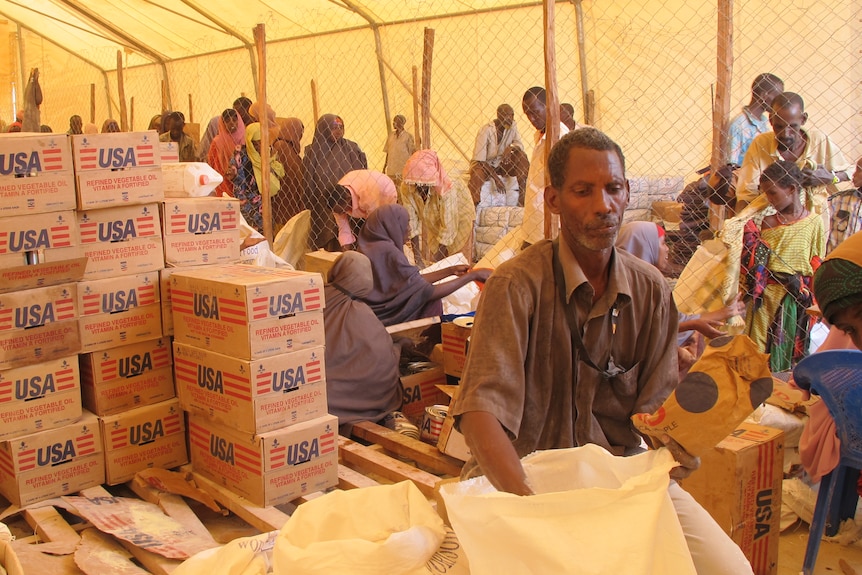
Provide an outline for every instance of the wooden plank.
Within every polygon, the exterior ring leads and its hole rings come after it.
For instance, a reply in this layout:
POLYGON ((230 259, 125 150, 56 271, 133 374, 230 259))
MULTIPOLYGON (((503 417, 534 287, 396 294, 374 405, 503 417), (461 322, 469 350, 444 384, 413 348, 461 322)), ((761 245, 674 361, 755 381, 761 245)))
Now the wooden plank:
POLYGON ((188 466, 184 466, 182 471, 192 471, 198 487, 208 493, 223 506, 260 531, 265 532, 278 530, 289 520, 289 515, 273 507, 262 507, 256 506, 244 498, 231 492, 199 474, 193 472, 188 466))
POLYGON ((338 476, 339 482, 338 487, 344 490, 381 485, 377 481, 362 474, 350 468, 343 465, 339 465, 338 470, 338 476))
POLYGON ((344 462, 374 473, 394 482, 409 480, 413 482, 426 497, 432 497, 435 484, 439 481, 438 477, 380 453, 339 435, 339 445, 340 459, 344 462))
POLYGON ((196 514, 187 504, 181 496, 156 489, 143 481, 136 478, 126 484, 142 499, 157 505, 169 516, 176 520, 187 529, 204 539, 212 542, 214 546, 218 544, 209 531, 196 514))
POLYGON ((36 535, 44 541, 61 544, 69 545, 71 553, 80 540, 80 535, 73 527, 72 528, 53 506, 47 507, 29 509, 23 510, 23 516, 26 521, 33 529, 36 535))
MULTIPOLYGON (((182 563, 182 560, 170 559, 158 554, 143 549, 128 541, 118 539, 121 545, 128 551, 153 575, 168 575, 182 563)), ((114 497, 102 486, 89 488, 81 491, 79 495, 89 498, 104 497, 114 497)))
POLYGON ((382 426, 369 422, 360 422, 353 425, 352 435, 366 441, 381 445, 388 451, 400 457, 404 457, 414 461, 417 465, 436 473, 444 474, 456 477, 460 475, 463 462, 440 452, 437 448, 426 443, 406 436, 382 426))

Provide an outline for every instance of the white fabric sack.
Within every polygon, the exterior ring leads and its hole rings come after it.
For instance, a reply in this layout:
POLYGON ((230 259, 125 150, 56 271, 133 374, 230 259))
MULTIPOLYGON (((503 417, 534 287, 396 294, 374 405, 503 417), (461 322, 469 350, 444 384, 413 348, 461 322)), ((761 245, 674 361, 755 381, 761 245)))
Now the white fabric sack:
POLYGON ((183 562, 173 571, 172 575, 264 575, 271 573, 271 556, 277 532, 270 532, 254 536, 237 538, 222 546, 200 552, 183 562))
POLYGON ((519 496, 496 491, 484 477, 446 485, 441 488, 448 515, 468 558, 472 575, 498 575, 505 573, 546 575, 555 574, 695 575, 695 569, 668 490, 670 469, 677 465, 669 451, 664 448, 629 457, 616 457, 594 444, 581 447, 537 452, 521 460, 535 496, 519 496))
MULTIPOLYGON (((448 315, 456 315, 465 314, 476 310, 475 303, 477 301, 480 290, 475 282, 470 282, 442 299, 443 314, 448 315)), ((470 265, 463 253, 458 252, 432 264, 421 270, 422 274, 431 272, 455 265, 470 265)), ((455 279, 456 276, 452 275, 435 282, 438 284, 455 279)))
POLYGON ((278 534, 273 555, 273 571, 277 574, 327 575, 340 574, 363 575, 419 575, 428 573, 425 564, 438 551, 446 533, 444 524, 425 497, 412 482, 406 481, 393 485, 383 485, 346 491, 335 491, 300 505, 278 534))

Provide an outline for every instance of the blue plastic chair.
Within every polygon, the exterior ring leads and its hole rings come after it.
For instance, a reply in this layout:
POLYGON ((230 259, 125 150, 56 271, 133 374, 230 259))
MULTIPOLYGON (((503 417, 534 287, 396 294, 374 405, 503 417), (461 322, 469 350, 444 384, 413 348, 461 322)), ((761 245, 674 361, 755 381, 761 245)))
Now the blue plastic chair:
POLYGON ((854 350, 831 350, 814 354, 800 361, 794 370, 794 381, 799 387, 808 389, 821 397, 835 421, 837 435, 840 441, 840 457, 838 467, 822 478, 811 525, 803 565, 803 575, 812 575, 821 539, 825 531, 836 534, 842 513, 852 517, 858 498, 854 478, 858 477, 858 470, 862 469, 862 352, 854 350))

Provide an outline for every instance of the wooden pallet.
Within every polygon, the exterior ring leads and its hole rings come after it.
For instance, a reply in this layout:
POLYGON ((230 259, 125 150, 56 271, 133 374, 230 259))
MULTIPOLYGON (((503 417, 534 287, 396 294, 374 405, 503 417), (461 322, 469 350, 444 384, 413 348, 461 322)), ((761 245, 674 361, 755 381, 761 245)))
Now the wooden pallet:
MULTIPOLYGON (((13 548, 23 565, 26 573, 50 573, 54 575, 81 575, 85 573, 75 563, 74 552, 84 543, 94 554, 109 558, 110 569, 102 569, 100 573, 127 575, 168 575, 180 564, 180 560, 169 559, 126 542, 103 534, 84 521, 76 522, 72 516, 50 505, 23 511, 21 516, 35 535, 14 540, 13 548)), ((459 475, 462 462, 441 453, 434 447, 372 423, 361 423, 354 426, 353 438, 339 436, 338 490, 354 489, 411 480, 426 497, 433 500, 435 487, 442 479, 459 475)), ((212 481, 197 474, 189 464, 179 469, 192 477, 197 487, 217 502, 225 514, 233 514, 248 526, 248 534, 263 533, 279 530, 288 520, 298 505, 325 494, 315 492, 278 507, 259 507, 212 481)), ((201 505, 190 505, 184 497, 156 489, 139 478, 123 486, 139 498, 158 505, 165 514, 175 519, 197 535, 212 540, 215 544, 227 542, 214 539, 204 519, 199 518, 201 505)), ((113 495, 102 486, 81 491, 81 495, 93 498, 113 495)), ((91 567, 89 575, 100 569, 91 567)))

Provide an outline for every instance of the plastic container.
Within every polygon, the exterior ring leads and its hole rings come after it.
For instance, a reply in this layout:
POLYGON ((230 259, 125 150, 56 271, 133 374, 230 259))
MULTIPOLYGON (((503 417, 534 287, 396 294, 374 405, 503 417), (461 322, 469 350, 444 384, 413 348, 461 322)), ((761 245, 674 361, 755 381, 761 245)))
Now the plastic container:
POLYGON ((223 176, 205 162, 183 162, 162 164, 164 188, 164 196, 172 198, 201 197, 210 195, 223 180, 223 176))

